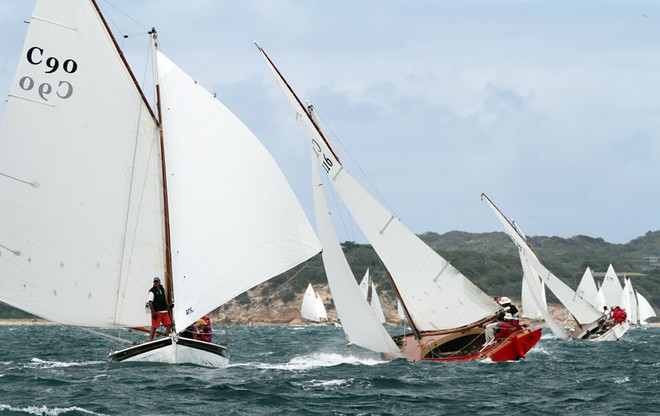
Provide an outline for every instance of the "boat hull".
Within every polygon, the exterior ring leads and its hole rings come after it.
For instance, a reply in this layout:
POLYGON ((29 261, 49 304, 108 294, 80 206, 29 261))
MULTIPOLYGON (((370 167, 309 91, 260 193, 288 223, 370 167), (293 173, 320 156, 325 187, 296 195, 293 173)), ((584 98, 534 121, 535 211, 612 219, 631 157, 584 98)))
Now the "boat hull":
POLYGON ((229 348, 220 345, 202 341, 178 337, 165 337, 149 342, 132 346, 122 350, 111 353, 108 358, 112 361, 127 362, 154 362, 172 364, 190 364, 209 367, 222 368, 227 367, 229 362, 229 348))
POLYGON ((598 323, 592 324, 595 328, 589 328, 578 335, 574 338, 589 341, 593 341, 597 342, 604 341, 616 341, 622 338, 627 331, 630 327, 630 323, 626 321, 615 325, 604 332, 600 331, 597 331, 598 327, 598 323))
MULTIPOLYGON (((525 358, 527 353, 539 340, 541 336, 541 328, 531 329, 525 329, 516 332, 503 339, 497 339, 489 345, 485 345, 484 328, 474 328, 466 331, 444 334, 423 333, 420 340, 415 339, 414 335, 410 334, 394 338, 395 342, 399 345, 403 358, 413 361, 466 361, 473 360, 514 361, 525 358)), ((389 354, 384 354, 384 359, 394 359, 399 357, 389 354)))

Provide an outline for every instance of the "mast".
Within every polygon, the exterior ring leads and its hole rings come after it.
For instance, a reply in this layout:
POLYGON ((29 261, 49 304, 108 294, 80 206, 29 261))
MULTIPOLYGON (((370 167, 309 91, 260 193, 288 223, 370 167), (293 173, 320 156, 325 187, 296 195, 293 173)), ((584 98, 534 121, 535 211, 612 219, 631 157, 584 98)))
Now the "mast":
POLYGON ((296 100, 300 108, 308 111, 304 111, 314 127, 332 154, 335 158, 341 165, 341 161, 328 141, 325 136, 322 130, 315 120, 311 115, 309 111, 299 98, 275 65, 263 49, 255 42, 255 46, 256 46, 263 55, 268 61, 272 67, 277 73, 282 81, 286 86, 289 91, 296 100))
POLYGON ((165 237, 165 273, 166 293, 168 304, 168 310, 172 323, 172 330, 176 332, 176 327, 172 310, 174 299, 172 268, 171 241, 170 232, 169 209, 169 203, 167 181, 167 172, 165 158, 164 134, 162 122, 163 121, 160 94, 160 87, 158 73, 157 57, 158 45, 157 32, 154 27, 150 32, 153 42, 154 50, 155 88, 160 146, 162 176, 164 221, 165 237))

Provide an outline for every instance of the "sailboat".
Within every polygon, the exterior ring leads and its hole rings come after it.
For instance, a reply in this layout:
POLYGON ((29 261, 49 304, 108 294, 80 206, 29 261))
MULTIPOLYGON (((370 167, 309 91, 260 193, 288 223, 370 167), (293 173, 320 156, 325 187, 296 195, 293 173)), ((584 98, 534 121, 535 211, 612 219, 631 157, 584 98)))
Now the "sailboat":
POLYGON ((637 291, 636 293, 638 304, 638 324, 643 325, 648 325, 648 321, 649 319, 657 316, 654 309, 648 301, 642 294, 637 291))
POLYGON ((300 311, 302 318, 318 323, 328 320, 326 309, 321 298, 314 289, 311 283, 309 283, 303 296, 303 298, 300 311))
POLYGON ((153 277, 163 278, 174 329, 171 335, 110 353, 110 360, 188 363, 217 367, 228 365, 229 347, 178 336, 189 325, 246 290, 305 261, 320 251, 320 245, 297 199, 275 162, 256 137, 228 109, 158 50, 156 30, 151 30, 155 55, 157 111, 153 111, 94 0, 70 0, 65 2, 37 0, 29 26, 23 50, 0 126, 0 301, 46 319, 68 325, 99 328, 149 328, 151 315, 144 307, 153 277))
POLYGON ((371 278, 369 272, 368 267, 359 285, 361 290, 363 293, 366 300, 370 304, 380 323, 385 323, 386 321, 378 293, 376 287, 371 278))
MULTIPOLYGON (((518 249, 523 269, 531 270, 543 281, 546 286, 567 309, 580 329, 562 333, 553 329, 553 333, 558 337, 564 339, 574 338, 592 341, 619 340, 629 327, 629 322, 613 325, 606 325, 605 318, 600 310, 592 303, 593 299, 585 297, 585 293, 579 293, 573 290, 544 266, 524 235, 520 233, 519 229, 513 225, 486 195, 482 193, 482 197, 486 201, 518 249)), ((548 318, 544 318, 550 326, 555 327, 556 323, 548 318)))
POLYGON ((486 344, 485 326, 495 320, 502 310, 499 304, 482 291, 412 232, 370 194, 347 172, 315 119, 313 107, 304 106, 263 50, 257 45, 295 114, 295 118, 309 142, 314 166, 313 174, 317 231, 323 247, 322 255, 327 277, 338 314, 349 342, 382 353, 384 358, 391 359, 402 357, 409 360, 452 361, 483 360, 504 361, 521 359, 540 339, 542 329, 524 329, 486 344), (324 186, 314 175, 320 177, 319 170, 323 172, 380 258, 392 285, 406 313, 406 319, 413 332, 391 338, 363 296, 339 245, 324 195, 324 186))

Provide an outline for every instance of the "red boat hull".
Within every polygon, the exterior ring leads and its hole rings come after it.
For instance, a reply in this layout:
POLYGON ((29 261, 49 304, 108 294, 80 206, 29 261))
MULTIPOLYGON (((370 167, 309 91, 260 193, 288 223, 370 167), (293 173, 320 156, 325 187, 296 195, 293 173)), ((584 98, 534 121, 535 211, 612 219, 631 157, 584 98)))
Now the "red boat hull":
MULTIPOLYGON (((498 339, 492 344, 485 346, 485 339, 482 328, 475 328, 466 331, 448 334, 423 333, 419 341, 411 334, 394 338, 401 350, 403 358, 413 361, 450 361, 489 360, 498 362, 505 361, 514 361, 525 358, 527 353, 539 340, 541 336, 541 328, 520 330, 503 339, 498 339)), ((385 359, 402 358, 391 354, 383 354, 385 359)))

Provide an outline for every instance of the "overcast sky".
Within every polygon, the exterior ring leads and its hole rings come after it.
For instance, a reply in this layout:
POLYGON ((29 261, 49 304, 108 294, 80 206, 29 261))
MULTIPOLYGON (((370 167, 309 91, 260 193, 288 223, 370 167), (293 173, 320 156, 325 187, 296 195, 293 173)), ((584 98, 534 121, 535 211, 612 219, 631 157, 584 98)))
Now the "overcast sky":
MULTIPOLYGON (((310 99, 333 134, 330 139, 343 143, 337 150, 348 168, 362 182, 371 181, 396 215, 416 233, 458 230, 473 232, 501 231, 501 226, 479 195, 484 191, 509 217, 513 217, 527 234, 567 237, 582 234, 622 244, 660 226, 660 1, 409 1, 149 0, 99 0, 117 34, 138 34, 119 41, 128 49, 133 63, 147 60, 147 37, 138 35, 155 25, 159 33, 161 50, 235 112, 272 152, 309 213, 311 209, 308 147, 274 81, 253 43, 257 39, 302 99, 310 99)), ((28 0, 0 1, 0 95, 5 98, 19 57, 33 2, 28 0)))

